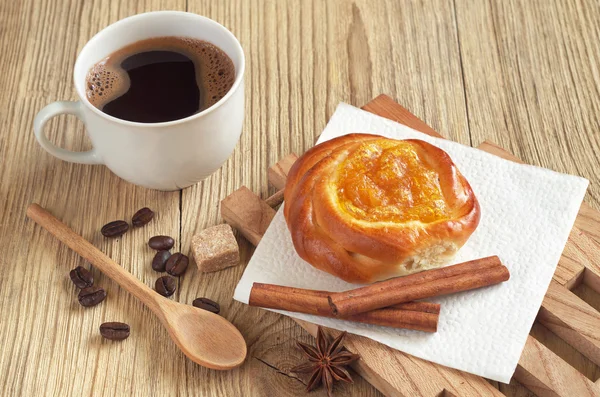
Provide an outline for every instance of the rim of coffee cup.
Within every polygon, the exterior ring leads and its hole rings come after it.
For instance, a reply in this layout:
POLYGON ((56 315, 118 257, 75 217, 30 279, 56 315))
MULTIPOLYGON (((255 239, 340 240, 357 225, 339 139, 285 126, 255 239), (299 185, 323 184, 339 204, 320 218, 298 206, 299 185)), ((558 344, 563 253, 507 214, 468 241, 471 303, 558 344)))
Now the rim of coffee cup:
MULTIPOLYGON (((83 103, 94 112, 102 117, 106 118, 115 122, 132 126, 155 127, 162 127, 184 123, 194 119, 200 118, 214 111, 227 101, 239 87, 243 79, 245 70, 245 55, 241 44, 235 35, 223 25, 212 19, 198 14, 182 11, 154 11, 133 15, 119 20, 107 26, 94 35, 83 47, 78 56, 74 66, 74 82, 77 93, 83 103), (225 34, 231 38, 235 44, 236 50, 240 58, 239 70, 236 70, 236 77, 232 86, 224 96, 217 102, 208 108, 185 118, 165 122, 151 123, 136 122, 120 119, 103 112, 92 104, 85 94, 85 84, 83 84, 82 93, 78 84, 76 71, 82 55, 88 46, 92 46, 106 34, 110 30, 114 29, 118 26, 139 19, 158 14, 183 15, 187 17, 191 16, 202 20, 207 23, 215 25, 218 28, 223 30, 225 34)), ((149 36, 146 38, 159 37, 161 36, 149 36)))

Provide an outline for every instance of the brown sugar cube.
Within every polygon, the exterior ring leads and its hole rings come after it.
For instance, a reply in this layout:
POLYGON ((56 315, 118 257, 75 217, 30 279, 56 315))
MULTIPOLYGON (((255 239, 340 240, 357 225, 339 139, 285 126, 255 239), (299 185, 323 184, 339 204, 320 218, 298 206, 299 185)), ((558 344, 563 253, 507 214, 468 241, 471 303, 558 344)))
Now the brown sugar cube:
POLYGON ((240 260, 239 252, 239 248, 231 227, 226 224, 220 224, 203 230, 192 238, 191 245, 193 255, 199 270, 202 272, 211 272, 221 270, 225 268, 239 264, 240 260))

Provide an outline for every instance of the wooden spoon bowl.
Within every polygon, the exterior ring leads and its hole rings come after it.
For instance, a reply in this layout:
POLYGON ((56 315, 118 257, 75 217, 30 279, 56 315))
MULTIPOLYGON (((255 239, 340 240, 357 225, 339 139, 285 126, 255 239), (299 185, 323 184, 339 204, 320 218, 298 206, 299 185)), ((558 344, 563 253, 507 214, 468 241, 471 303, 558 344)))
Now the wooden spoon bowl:
POLYGON ((206 367, 222 370, 234 368, 242 364, 246 356, 247 350, 245 341, 236 327, 222 316, 192 306, 171 301, 165 298, 160 298, 165 301, 161 305, 161 310, 163 317, 161 321, 168 331, 172 339, 183 352, 195 362, 206 367))
POLYGON ((216 314, 191 306, 172 301, 160 295, 141 282, 106 255, 40 206, 34 203, 27 208, 27 216, 44 228, 132 294, 153 311, 164 325, 173 341, 192 361, 209 368, 220 370, 232 369, 242 364, 245 359, 247 352, 245 340, 236 327, 224 318, 216 314))

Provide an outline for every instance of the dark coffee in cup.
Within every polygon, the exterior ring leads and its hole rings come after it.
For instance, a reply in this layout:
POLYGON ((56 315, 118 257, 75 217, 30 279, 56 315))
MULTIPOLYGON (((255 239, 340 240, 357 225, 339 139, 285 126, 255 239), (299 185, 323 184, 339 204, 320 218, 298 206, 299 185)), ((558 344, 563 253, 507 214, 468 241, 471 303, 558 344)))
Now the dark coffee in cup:
POLYGON ((86 96, 93 105, 105 113, 123 120, 146 123, 166 122, 185 118, 208 108, 224 97, 235 82, 235 69, 232 61, 223 50, 212 44, 202 40, 180 37, 157 37, 136 42, 113 53, 92 67, 87 75, 86 82, 86 96))

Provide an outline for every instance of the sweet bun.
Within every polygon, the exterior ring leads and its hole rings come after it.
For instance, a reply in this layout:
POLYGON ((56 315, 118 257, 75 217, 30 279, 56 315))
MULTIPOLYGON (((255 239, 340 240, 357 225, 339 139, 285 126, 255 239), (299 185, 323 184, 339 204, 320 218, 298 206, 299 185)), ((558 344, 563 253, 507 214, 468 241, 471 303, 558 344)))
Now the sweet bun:
POLYGON ((327 141, 314 147, 298 159, 289 172, 284 195, 285 201, 284 214, 297 254, 313 266, 351 283, 368 283, 439 267, 448 261, 467 240, 476 228, 480 218, 480 207, 470 185, 458 170, 446 152, 422 140, 395 140, 369 134, 351 134, 327 141))

